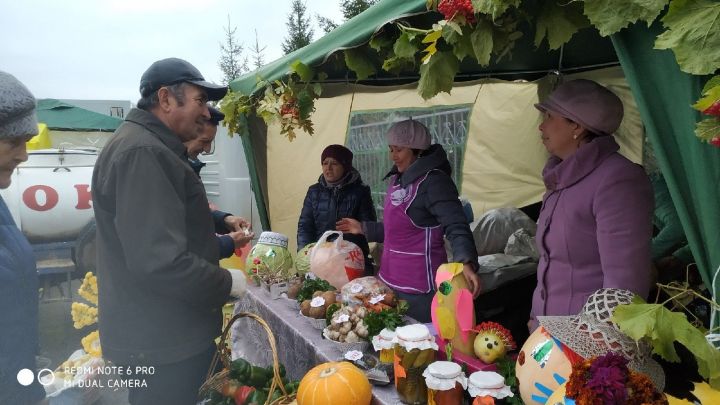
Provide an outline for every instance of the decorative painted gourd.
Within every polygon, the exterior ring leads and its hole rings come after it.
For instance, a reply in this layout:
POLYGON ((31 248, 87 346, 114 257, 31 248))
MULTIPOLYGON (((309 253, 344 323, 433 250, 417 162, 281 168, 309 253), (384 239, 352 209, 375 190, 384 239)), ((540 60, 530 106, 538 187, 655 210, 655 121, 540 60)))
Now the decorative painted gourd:
POLYGON ((516 364, 516 376, 518 380, 521 398, 526 405, 546 404, 548 399, 569 377, 572 370, 571 361, 562 349, 562 344, 548 333, 540 326, 529 337, 519 352, 516 364))
POLYGON ((372 396, 370 383, 362 371, 349 362, 327 362, 319 365, 310 370, 302 379, 298 388, 297 399, 298 405, 328 405, 332 404, 353 405, 366 405, 370 404, 372 396))
POLYGON ((496 322, 482 322, 474 328, 478 333, 475 338, 474 343, 474 353, 479 359, 488 364, 493 363, 506 354, 508 350, 515 350, 515 343, 509 330, 496 322))

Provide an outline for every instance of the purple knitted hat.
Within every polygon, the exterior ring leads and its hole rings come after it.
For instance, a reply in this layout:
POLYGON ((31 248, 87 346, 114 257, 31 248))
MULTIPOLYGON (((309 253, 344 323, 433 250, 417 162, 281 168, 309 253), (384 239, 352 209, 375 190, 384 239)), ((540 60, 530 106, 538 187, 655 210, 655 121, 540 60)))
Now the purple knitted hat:
POLYGON ((561 84, 542 102, 534 105, 537 109, 544 112, 551 111, 556 113, 579 124, 596 135, 612 135, 619 127, 624 114, 623 105, 619 97, 611 91, 594 81, 583 79, 578 79, 561 84))
POLYGON ((425 150, 429 148, 431 143, 431 136, 428 129, 421 122, 410 119, 395 123, 391 126, 386 135, 388 145, 392 145, 414 149, 425 150))

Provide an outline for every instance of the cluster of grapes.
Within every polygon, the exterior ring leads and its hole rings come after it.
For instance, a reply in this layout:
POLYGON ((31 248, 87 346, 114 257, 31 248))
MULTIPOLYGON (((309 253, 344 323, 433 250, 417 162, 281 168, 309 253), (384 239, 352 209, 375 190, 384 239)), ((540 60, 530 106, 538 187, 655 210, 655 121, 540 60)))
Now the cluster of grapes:
POLYGON ((471 0, 441 0, 438 6, 438 11, 444 15, 446 20, 450 20, 457 16, 464 16, 465 20, 470 24, 474 24, 476 21, 471 0))

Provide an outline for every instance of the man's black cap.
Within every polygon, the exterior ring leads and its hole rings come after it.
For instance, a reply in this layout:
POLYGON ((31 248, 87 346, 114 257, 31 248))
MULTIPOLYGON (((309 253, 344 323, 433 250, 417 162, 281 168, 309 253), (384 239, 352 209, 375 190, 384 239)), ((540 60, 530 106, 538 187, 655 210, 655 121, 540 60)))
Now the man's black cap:
POLYGON ((183 82, 187 82, 198 86, 202 88, 207 92, 208 100, 220 100, 227 93, 227 87, 205 81, 199 70, 187 61, 177 58, 168 58, 154 62, 143 74, 140 83, 140 93, 143 98, 148 96, 162 87, 183 82))
POLYGON ((210 117, 209 122, 216 126, 225 118, 225 116, 222 112, 215 108, 211 106, 208 106, 209 114, 210 112, 210 117))

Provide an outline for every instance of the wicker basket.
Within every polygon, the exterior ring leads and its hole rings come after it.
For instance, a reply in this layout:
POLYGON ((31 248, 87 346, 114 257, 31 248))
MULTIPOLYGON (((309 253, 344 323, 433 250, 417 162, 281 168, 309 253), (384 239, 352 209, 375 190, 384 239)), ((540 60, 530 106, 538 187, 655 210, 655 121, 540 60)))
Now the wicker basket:
POLYGON ((295 398, 295 394, 287 394, 280 375, 280 366, 275 338, 269 326, 260 316, 251 313, 241 312, 232 317, 224 329, 217 346, 217 350, 210 365, 206 380, 200 389, 200 393, 201 397, 205 397, 209 392, 214 391, 221 392, 223 384, 227 381, 228 377, 231 360, 231 354, 226 341, 232 326, 236 320, 245 317, 251 318, 259 323, 266 331, 272 353, 273 361, 273 378, 269 390, 269 394, 265 405, 281 405, 294 403, 295 398), (270 398, 277 388, 283 393, 281 397, 271 402, 270 398), (224 365, 223 371, 213 374, 220 360, 224 365))

